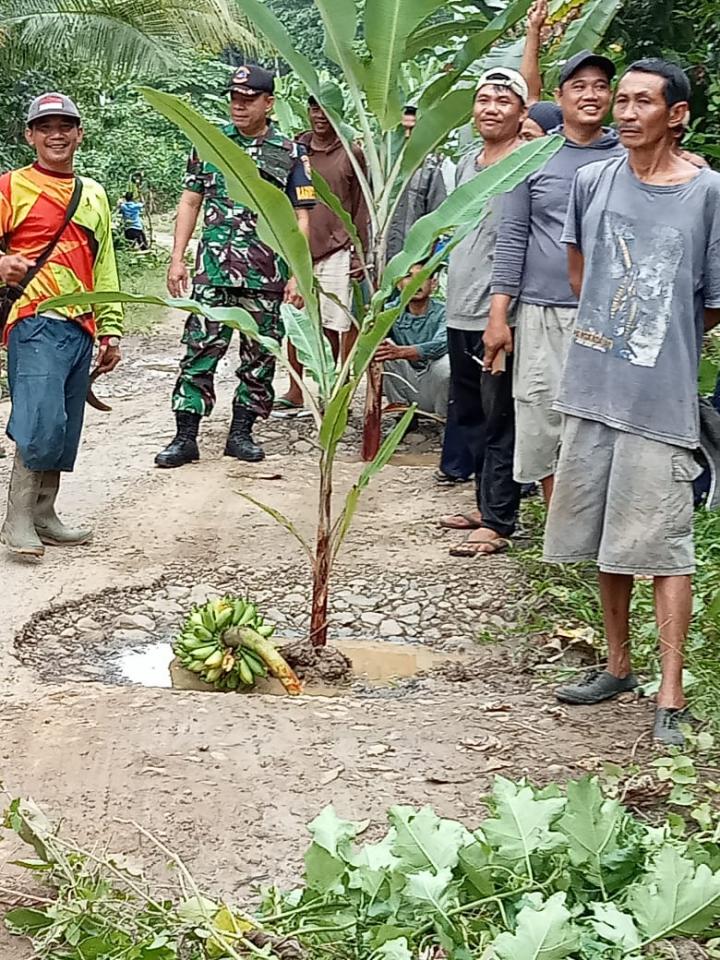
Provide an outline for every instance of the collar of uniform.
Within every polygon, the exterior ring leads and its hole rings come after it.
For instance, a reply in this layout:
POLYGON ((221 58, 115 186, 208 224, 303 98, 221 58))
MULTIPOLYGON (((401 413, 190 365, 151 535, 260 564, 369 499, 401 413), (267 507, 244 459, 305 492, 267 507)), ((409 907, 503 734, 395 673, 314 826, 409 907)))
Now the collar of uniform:
POLYGON ((223 127, 223 131, 227 136, 243 145, 249 145, 261 142, 267 142, 274 141, 277 135, 277 131, 272 123, 269 123, 264 135, 260 137, 248 137, 239 132, 234 124, 230 123, 223 127))

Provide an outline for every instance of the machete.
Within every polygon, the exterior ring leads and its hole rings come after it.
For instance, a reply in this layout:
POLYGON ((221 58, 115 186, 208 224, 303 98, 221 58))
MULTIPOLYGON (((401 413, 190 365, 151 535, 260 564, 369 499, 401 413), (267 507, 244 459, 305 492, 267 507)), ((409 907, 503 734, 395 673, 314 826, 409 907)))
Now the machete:
POLYGON ((94 384, 100 373, 99 369, 96 368, 91 374, 86 398, 86 402, 94 409, 104 412, 110 412, 113 408, 97 398, 93 389, 94 384))

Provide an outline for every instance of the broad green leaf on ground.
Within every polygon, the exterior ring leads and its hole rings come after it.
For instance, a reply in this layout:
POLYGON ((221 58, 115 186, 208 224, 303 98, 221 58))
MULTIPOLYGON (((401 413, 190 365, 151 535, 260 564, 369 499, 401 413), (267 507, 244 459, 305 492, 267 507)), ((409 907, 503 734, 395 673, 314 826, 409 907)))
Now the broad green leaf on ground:
POLYGON ((353 889, 360 889, 374 900, 384 883, 391 881, 393 872, 400 863, 391 850, 395 832, 391 830, 380 843, 365 845, 351 854, 348 859, 352 867, 349 886, 353 889))
POLYGON ((432 14, 444 4, 444 0, 365 0, 364 33, 371 59, 366 65, 365 90, 369 107, 378 119, 382 132, 392 129, 400 123, 402 104, 400 100, 399 77, 401 63, 405 60, 408 40, 415 30, 432 14))
POLYGON ((373 297, 373 303, 381 302, 389 297, 397 280, 405 276, 413 265, 426 259, 435 240, 442 234, 464 225, 473 227, 482 219, 488 200, 492 197, 514 188, 530 174, 547 162, 561 147, 564 141, 562 137, 555 136, 540 139, 520 147, 502 160, 482 171, 469 181, 459 187, 433 212, 419 219, 408 232, 403 251, 392 258, 384 271, 379 292, 373 297))
POLYGON ((462 849, 459 854, 459 867, 479 896, 483 897, 491 895, 495 889, 491 865, 491 860, 487 846, 480 841, 476 841, 462 849))
POLYGON ((588 0, 580 17, 571 23, 557 49, 552 51, 554 63, 545 73, 544 80, 546 88, 551 90, 556 86, 562 65, 574 55, 584 49, 595 50, 600 44, 613 19, 622 6, 624 0, 588 0))
POLYGON ((46 928, 52 925, 53 921, 45 912, 28 908, 18 908, 7 912, 4 917, 4 921, 10 933, 15 935, 31 937, 46 928))
POLYGON ((567 841, 564 835, 554 831, 550 828, 564 810, 565 799, 536 799, 531 787, 516 784, 498 776, 493 792, 495 816, 483 822, 482 831, 487 841, 500 857, 512 862, 525 861, 531 876, 530 856, 541 851, 549 851, 565 845, 567 841))
POLYGON ((194 896, 187 899, 178 905, 176 912, 181 919, 189 923, 196 924, 201 924, 216 915, 219 908, 219 904, 203 896, 194 896))
POLYGON ((559 960, 570 955, 577 949, 580 940, 577 928, 571 923, 569 911, 565 905, 566 894, 557 892, 538 908, 531 906, 524 907, 518 915, 515 933, 503 932, 492 942, 492 949, 498 960, 559 960))
POLYGON ((473 842, 473 838, 463 825, 455 821, 440 819, 429 806, 418 811, 409 806, 395 806, 390 809, 388 816, 396 832, 391 851, 400 859, 403 868, 407 871, 426 870, 430 868, 438 873, 445 868, 453 869, 457 865, 459 850, 473 842))
POLYGON ((335 362, 329 342, 320 329, 306 313, 297 309, 289 304, 282 304, 281 313, 287 337, 294 346, 299 360, 302 366, 319 386, 321 398, 327 398, 331 392, 335 376, 335 362))
POLYGON ((618 800, 604 798, 596 779, 585 777, 579 781, 567 783, 567 802, 563 815, 556 824, 556 829, 565 834, 568 839, 571 860, 575 866, 583 866, 585 876, 604 890, 602 858, 616 849, 626 815, 618 800))
POLYGON ((644 879, 632 887, 626 902, 646 943, 676 935, 694 936, 710 929, 720 916, 720 871, 714 873, 705 865, 698 866, 681 855, 677 848, 665 845, 661 850, 644 879))
POLYGON ((373 955, 373 960, 413 960, 413 955, 408 946, 408 942, 407 938, 403 937, 385 942, 373 955))
POLYGON ((641 945, 641 939, 632 916, 623 912, 613 903, 592 903, 592 908, 594 916, 590 922, 598 935, 603 939, 620 947, 624 953, 635 953, 641 945))
POLYGON ((144 97, 156 110, 181 129, 193 143, 202 159, 218 168, 224 175, 230 197, 258 213, 258 237, 285 260, 296 280, 310 316, 316 318, 318 314, 318 303, 314 288, 313 268, 308 242, 299 229, 295 212, 286 194, 261 176, 259 169, 246 151, 179 97, 149 88, 141 88, 144 97))
POLYGON ((323 810, 307 827, 315 843, 334 856, 340 855, 344 858, 350 855, 350 842, 367 829, 368 821, 357 822, 345 820, 338 817, 332 805, 328 805, 323 810))
POLYGON ((335 893, 342 893, 344 888, 343 879, 347 869, 347 865, 343 859, 329 852, 323 847, 313 842, 304 855, 305 869, 305 884, 312 890, 320 894, 335 893))
POLYGON ((427 870, 409 875, 402 894, 411 899, 426 903, 439 913, 444 913, 453 903, 453 895, 451 886, 452 880, 452 869, 444 868, 437 873, 427 870))
POLYGON ((333 528, 332 534, 333 548, 333 557, 336 557, 347 534, 358 506, 361 494, 373 478, 389 461, 399 445, 415 413, 416 408, 413 404, 406 412, 383 442, 374 460, 364 467, 358 479, 347 495, 344 507, 333 528))

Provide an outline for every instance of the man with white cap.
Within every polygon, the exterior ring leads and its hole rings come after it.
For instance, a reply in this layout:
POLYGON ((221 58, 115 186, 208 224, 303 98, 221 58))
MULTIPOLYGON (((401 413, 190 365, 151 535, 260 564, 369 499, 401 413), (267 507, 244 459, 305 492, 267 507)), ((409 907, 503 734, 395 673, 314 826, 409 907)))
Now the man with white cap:
POLYGON ((116 303, 94 307, 68 305, 54 310, 43 309, 43 302, 58 296, 117 290, 119 284, 112 240, 111 213, 104 189, 93 180, 74 174, 74 156, 83 139, 80 113, 71 99, 59 93, 46 93, 33 100, 27 117, 26 142, 36 151, 36 163, 0 176, 0 232, 3 254, 0 258, 0 330, 8 351, 8 373, 12 406, 7 432, 16 445, 5 521, 0 532, 0 541, 16 555, 40 558, 48 545, 64 546, 82 544, 91 539, 91 529, 73 529, 62 523, 54 511, 62 472, 72 472, 78 452, 95 338, 100 341, 96 374, 111 371, 120 360, 123 313, 116 303))
MULTIPOLYGON (((451 555, 466 557, 489 556, 505 550, 515 529, 520 499, 520 486, 513 481, 514 420, 511 370, 483 372, 483 338, 489 315, 492 266, 497 233, 499 202, 493 199, 488 215, 450 254, 448 271, 447 326, 454 413, 473 455, 476 484, 477 512, 444 517, 439 524, 448 529, 473 531, 464 544, 451 550, 451 555)), ((457 187, 466 182, 483 170, 503 159, 521 143, 519 136, 529 95, 527 83, 520 73, 503 67, 486 71, 479 80, 474 99, 474 124, 482 140, 482 150, 476 144, 459 162, 456 178, 457 187)))
POLYGON ((583 50, 567 61, 560 74, 556 100, 562 111, 564 146, 540 169, 504 198, 494 263, 490 317, 486 338, 486 364, 491 364, 498 350, 514 351, 514 389, 517 430, 514 476, 521 483, 541 482, 546 500, 550 500, 560 443, 561 417, 552 407, 557 394, 563 363, 568 349, 578 301, 570 285, 566 250, 561 241, 573 179, 578 169, 590 163, 607 160, 624 153, 616 131, 602 126, 610 106, 615 66, 608 58, 583 50), (517 300, 514 337, 511 328, 511 309, 517 300))

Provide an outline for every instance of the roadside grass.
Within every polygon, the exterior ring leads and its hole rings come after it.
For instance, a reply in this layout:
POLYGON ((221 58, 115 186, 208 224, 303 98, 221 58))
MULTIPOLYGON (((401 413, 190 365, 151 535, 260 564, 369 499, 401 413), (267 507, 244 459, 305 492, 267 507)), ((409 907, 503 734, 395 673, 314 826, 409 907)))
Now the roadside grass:
MULTIPOLYGON (((116 249, 121 289, 134 294, 147 294, 161 296, 167 296, 165 281, 169 258, 169 254, 165 248, 159 245, 154 245, 151 250, 145 252, 137 251, 122 243, 116 249)), ((125 304, 125 335, 136 334, 151 334, 160 323, 167 312, 167 308, 161 306, 144 304, 125 304)))
MULTIPOLYGON (((530 501, 525 504, 523 522, 530 535, 530 545, 515 554, 529 581, 531 597, 519 626, 523 633, 555 635, 559 626, 589 627, 586 636, 601 659, 606 652, 595 564, 557 566, 544 563, 542 557, 542 537, 545 519, 545 507, 540 501, 530 501)), ((698 717, 708 722, 715 732, 720 732, 720 512, 700 510, 696 513, 695 527, 697 570, 693 583, 694 595, 693 617, 686 648, 686 688, 691 707, 698 717)), ((638 581, 635 586, 631 607, 631 637, 634 667, 649 683, 658 679, 660 670, 651 581, 638 581)), ((563 670, 559 662, 558 674, 563 670)))

